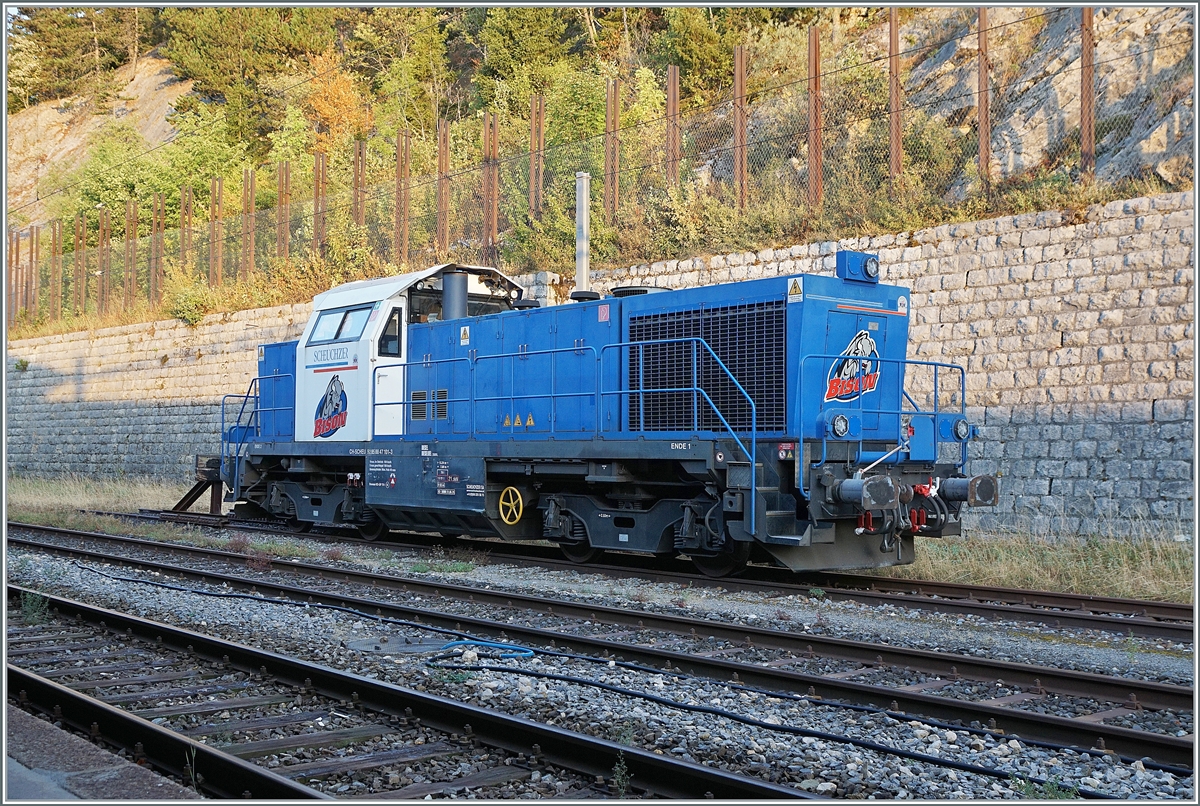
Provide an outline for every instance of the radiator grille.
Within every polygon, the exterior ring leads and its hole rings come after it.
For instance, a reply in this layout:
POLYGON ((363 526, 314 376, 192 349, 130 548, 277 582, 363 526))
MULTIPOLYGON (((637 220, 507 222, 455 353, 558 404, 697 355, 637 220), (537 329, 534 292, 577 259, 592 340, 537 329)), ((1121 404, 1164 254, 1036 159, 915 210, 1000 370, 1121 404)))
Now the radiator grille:
MULTIPOLYGON (((630 318, 630 342, 693 338, 704 339, 757 405, 757 426, 759 431, 782 431, 785 427, 786 408, 785 377, 786 346, 785 303, 777 301, 643 315, 630 318)), ((686 342, 629 347, 629 390, 644 393, 629 395, 629 429, 650 431, 725 430, 719 418, 702 396, 687 392, 668 392, 655 390, 698 387, 704 390, 735 431, 751 430, 750 405, 722 369, 701 346, 686 342)))

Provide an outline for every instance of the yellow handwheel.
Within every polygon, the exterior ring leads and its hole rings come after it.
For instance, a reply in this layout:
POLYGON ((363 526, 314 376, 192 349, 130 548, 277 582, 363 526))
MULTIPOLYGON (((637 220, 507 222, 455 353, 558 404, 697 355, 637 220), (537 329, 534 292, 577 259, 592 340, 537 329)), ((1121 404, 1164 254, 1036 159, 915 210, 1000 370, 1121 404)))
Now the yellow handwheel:
POLYGON ((515 525, 521 519, 523 512, 523 501, 521 493, 516 487, 508 486, 500 493, 499 502, 499 509, 501 518, 506 525, 515 525))

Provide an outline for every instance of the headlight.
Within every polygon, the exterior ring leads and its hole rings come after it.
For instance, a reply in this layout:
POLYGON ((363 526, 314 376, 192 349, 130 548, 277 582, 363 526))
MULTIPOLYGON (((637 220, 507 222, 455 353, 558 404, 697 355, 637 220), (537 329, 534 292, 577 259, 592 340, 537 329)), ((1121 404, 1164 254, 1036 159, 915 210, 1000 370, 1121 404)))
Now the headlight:
POLYGON ((959 419, 954 423, 953 430, 955 437, 961 441, 965 441, 970 435, 971 428, 966 419, 959 419))
POLYGON ((880 272, 880 266, 877 258, 873 257, 868 257, 863 264, 863 269, 866 276, 872 279, 878 279, 880 272))
POLYGON ((833 418, 831 425, 833 433, 836 437, 841 438, 846 436, 849 430, 849 420, 845 415, 839 414, 833 418))

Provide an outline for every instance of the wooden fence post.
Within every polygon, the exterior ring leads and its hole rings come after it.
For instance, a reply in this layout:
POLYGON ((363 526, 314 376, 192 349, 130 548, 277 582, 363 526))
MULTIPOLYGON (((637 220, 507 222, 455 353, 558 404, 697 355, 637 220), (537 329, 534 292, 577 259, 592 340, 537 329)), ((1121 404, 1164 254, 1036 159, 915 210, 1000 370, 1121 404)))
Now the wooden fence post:
POLYGON ((889 176, 893 185, 902 172, 902 126, 900 108, 900 89, 898 31, 898 9, 893 7, 889 9, 889 104, 890 108, 889 133, 889 151, 890 157, 889 176))
POLYGON ((84 213, 78 213, 75 220, 75 234, 73 259, 75 263, 73 267, 75 280, 73 294, 77 314, 82 315, 86 313, 88 284, 87 257, 87 222, 84 213))
POLYGON ((325 224, 326 156, 323 152, 316 152, 314 161, 313 240, 312 254, 317 257, 322 257, 324 252, 325 232, 325 224))
POLYGON ((366 188, 365 180, 366 164, 366 144, 364 140, 354 140, 352 186, 352 214, 354 223, 359 226, 365 226, 366 188))
POLYGON ((677 65, 669 65, 667 73, 666 122, 666 171, 667 181, 670 186, 679 186, 679 165, 682 155, 682 142, 680 124, 679 101, 679 69, 677 65))
POLYGON ((410 179, 410 160, 411 134, 407 128, 398 132, 397 142, 395 204, 394 249, 394 258, 397 265, 407 265, 409 260, 410 179))
POLYGON ((545 134, 545 106, 546 100, 544 94, 531 97, 530 140, 529 208, 529 218, 534 219, 540 218, 543 204, 545 134))
POLYGON ((733 171, 736 197, 739 209, 744 209, 748 200, 748 186, 749 182, 747 152, 747 137, 748 115, 746 100, 747 57, 745 46, 740 45, 735 47, 734 54, 733 125, 733 171))
POLYGON ((978 10, 978 97, 977 105, 978 115, 978 162, 980 178, 985 193, 990 192, 990 88, 987 27, 987 9, 981 6, 978 10))
POLYGON ((247 281, 255 269, 256 223, 256 171, 252 168, 244 168, 243 173, 243 184, 241 226, 241 258, 239 262, 239 280, 247 281))
POLYGON ((276 247, 276 257, 283 259, 288 258, 290 243, 290 160, 277 163, 276 247))
POLYGON ((1081 84, 1081 174, 1084 181, 1089 182, 1094 178, 1096 154, 1095 135, 1095 95, 1094 54, 1095 44, 1093 22, 1093 8, 1084 6, 1081 10, 1082 60, 1081 84))
POLYGON ((22 287, 19 267, 20 263, 20 238, 19 231, 11 228, 8 233, 9 244, 7 257, 9 281, 8 287, 9 321, 13 321, 18 314, 21 306, 22 287))
POLYGON ((148 301, 152 307, 157 307, 161 299, 165 245, 166 212, 165 203, 165 192, 155 192, 153 199, 153 207, 151 253, 151 259, 148 277, 148 301))
POLYGON ((498 142, 499 118, 497 113, 484 111, 482 141, 483 163, 482 167, 483 213, 483 253, 481 257, 484 265, 496 266, 498 262, 498 215, 499 181, 498 142))
POLYGON ((57 219, 50 223, 51 233, 51 265, 49 313, 52 320, 58 320, 61 314, 62 304, 62 221, 57 219))
POLYGON ((137 266, 137 240, 138 236, 137 203, 135 199, 128 199, 126 205, 126 217, 124 235, 124 267, 122 279, 123 283, 123 305, 126 310, 132 307, 136 282, 137 266))
POLYGON ((620 110, 620 79, 609 79, 607 88, 604 147, 605 164, 604 173, 604 202, 606 222, 610 226, 615 225, 619 201, 620 144, 618 134, 620 110))
POLYGON ((222 203, 223 191, 223 179, 219 177, 213 177, 210 182, 209 219, 209 242, 208 281, 211 288, 222 284, 224 244, 223 237, 222 203))
POLYGON ((449 128, 447 120, 438 120, 438 159, 437 194, 436 251, 439 259, 444 258, 449 252, 449 128))
POLYGON ((809 97, 808 120, 808 194, 810 206, 820 205, 823 195, 822 112, 819 34, 816 25, 808 29, 808 91, 809 97))
POLYGON ((30 227, 29 270, 28 280, 30 291, 30 303, 29 307, 33 318, 37 318, 39 311, 40 283, 40 245, 39 240, 40 228, 35 225, 30 227))
POLYGON ((110 283, 111 259, 111 226, 109 210, 102 208, 99 212, 98 235, 97 271, 98 277, 98 309, 101 316, 107 312, 110 283))
POLYGON ((194 195, 191 187, 185 185, 180 188, 181 201, 180 206, 180 251, 179 260, 181 269, 186 267, 192 248, 192 234, 194 203, 194 195))

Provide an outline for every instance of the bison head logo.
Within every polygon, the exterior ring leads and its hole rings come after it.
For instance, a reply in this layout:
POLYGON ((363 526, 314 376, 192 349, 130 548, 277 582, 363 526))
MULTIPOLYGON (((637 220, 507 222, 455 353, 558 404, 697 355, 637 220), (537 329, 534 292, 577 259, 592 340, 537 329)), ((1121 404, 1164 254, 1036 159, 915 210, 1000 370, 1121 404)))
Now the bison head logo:
POLYGON ((347 397, 344 391, 344 385, 336 374, 330 381, 325 392, 317 406, 314 419, 314 437, 328 437, 345 424, 347 415, 347 397))
POLYGON ((866 330, 859 330, 838 359, 834 362, 828 377, 828 383, 824 401, 836 400, 844 402, 852 401, 876 388, 879 377, 879 358, 875 341, 866 330))

